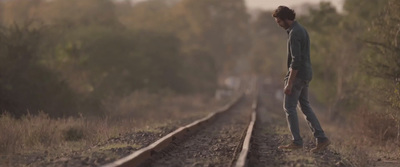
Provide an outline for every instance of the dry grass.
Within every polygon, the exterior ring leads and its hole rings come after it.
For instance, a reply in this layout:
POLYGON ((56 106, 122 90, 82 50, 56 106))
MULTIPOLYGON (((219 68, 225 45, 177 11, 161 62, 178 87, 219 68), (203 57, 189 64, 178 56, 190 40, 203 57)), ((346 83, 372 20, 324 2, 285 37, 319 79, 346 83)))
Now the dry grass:
MULTIPOLYGON (((344 161, 344 163, 353 166, 370 166, 371 160, 370 153, 368 148, 365 143, 364 145, 365 139, 359 132, 359 128, 353 124, 353 119, 348 117, 345 121, 344 119, 340 120, 332 121, 326 113, 327 109, 322 105, 317 103, 313 105, 313 108, 327 136, 332 142, 331 149, 340 154, 341 157, 344 161)), ((304 132, 310 131, 307 125, 304 120, 301 120, 304 132)), ((309 140, 314 142, 315 140, 311 133, 305 136, 305 141, 309 140)))
POLYGON ((328 135, 328 136, 333 142, 331 148, 340 154, 342 158, 346 161, 346 163, 352 166, 369 166, 370 162, 369 150, 363 142, 363 138, 355 133, 354 127, 348 125, 341 122, 324 122, 324 129, 328 135))
POLYGON ((68 147, 68 142, 82 141, 85 145, 89 145, 118 132, 118 129, 111 128, 107 122, 101 119, 89 121, 83 118, 77 118, 53 119, 43 112, 37 115, 27 115, 19 119, 12 118, 8 113, 1 115, 0 120, 0 133, 5 134, 0 136, 0 152, 7 154, 24 151, 40 151, 45 150, 47 151, 59 149, 61 146, 68 147))
POLYGON ((123 119, 127 117, 134 118, 139 118, 143 121, 144 120, 152 121, 153 122, 159 119, 165 120, 166 119, 174 119, 181 118, 183 114, 187 115, 204 114, 204 112, 198 112, 203 110, 212 110, 219 106, 229 101, 231 99, 227 99, 220 101, 216 101, 212 98, 202 95, 191 95, 189 96, 177 95, 170 93, 165 93, 161 95, 157 94, 152 94, 145 91, 137 91, 130 95, 116 100, 108 100, 108 102, 104 104, 109 112, 107 113, 107 117, 111 120, 119 120, 123 119))
MULTIPOLYGON (((330 147, 333 151, 339 153, 343 159, 343 163, 353 166, 368 166, 370 158, 366 151, 367 151, 365 147, 361 147, 359 138, 353 133, 352 127, 347 124, 343 122, 334 122, 329 120, 326 116, 321 113, 316 112, 317 116, 328 138, 332 141, 332 145, 330 147)), ((299 118, 303 140, 306 142, 310 142, 314 145, 317 143, 307 124, 305 120, 300 117, 299 118)))
POLYGON ((366 137, 370 138, 372 142, 376 143, 380 143, 382 144, 389 141, 393 143, 393 140, 398 140, 398 135, 399 131, 398 126, 398 118, 391 112, 370 112, 363 110, 362 110, 357 113, 361 113, 352 117, 355 121, 356 126, 359 127, 360 132, 366 137))
POLYGON ((358 128, 354 131, 361 137, 360 141, 364 146, 368 148, 368 152, 370 157, 374 160, 381 159, 389 159, 400 160, 400 150, 398 149, 400 145, 399 135, 400 131, 399 126, 399 119, 397 115, 396 117, 396 112, 390 111, 377 112, 373 112, 365 110, 358 111, 363 116, 361 117, 353 116, 354 122, 354 127, 358 128))
POLYGON ((347 120, 343 120, 334 122, 330 121, 326 118, 322 117, 323 119, 322 123, 325 130, 333 142, 332 148, 338 152, 353 166, 372 166, 379 159, 400 159, 399 143, 397 136, 398 130, 396 120, 390 113, 380 112, 371 112, 363 110, 358 110, 347 117, 347 120))
POLYGON ((43 152, 59 153, 62 152, 78 150, 88 147, 112 137, 138 130, 150 130, 159 126, 164 126, 169 123, 176 123, 180 120, 190 118, 199 118, 209 113, 227 101, 217 102, 203 95, 181 96, 183 95, 165 94, 161 95, 144 92, 137 92, 124 98, 109 100, 105 105, 109 111, 106 117, 94 117, 86 118, 83 116, 76 118, 62 118, 54 119, 42 112, 37 115, 32 115, 28 114, 19 119, 13 118, 10 114, 4 113, 0 117, 0 152, 4 155, 8 155, 16 153, 43 152))

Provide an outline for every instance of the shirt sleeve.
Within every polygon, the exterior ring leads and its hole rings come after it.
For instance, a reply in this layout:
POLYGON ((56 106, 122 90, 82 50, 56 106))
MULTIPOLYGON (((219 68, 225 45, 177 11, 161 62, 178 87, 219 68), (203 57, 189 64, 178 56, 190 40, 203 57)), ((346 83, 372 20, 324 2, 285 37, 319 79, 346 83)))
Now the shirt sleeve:
POLYGON ((298 70, 300 68, 302 59, 301 54, 301 44, 300 37, 294 32, 292 32, 290 36, 290 44, 291 56, 292 60, 290 66, 293 70, 298 70))

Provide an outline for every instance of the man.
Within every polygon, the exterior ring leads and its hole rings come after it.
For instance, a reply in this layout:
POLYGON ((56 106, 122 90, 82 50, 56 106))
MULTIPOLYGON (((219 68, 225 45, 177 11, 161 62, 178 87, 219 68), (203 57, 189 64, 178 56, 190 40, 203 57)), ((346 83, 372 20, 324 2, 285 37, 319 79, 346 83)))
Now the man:
POLYGON ((326 148, 331 142, 326 136, 321 126, 308 101, 308 91, 309 83, 312 78, 312 72, 310 56, 310 42, 308 34, 305 28, 300 25, 295 19, 295 11, 285 6, 279 6, 272 15, 279 26, 280 26, 286 30, 288 34, 288 61, 287 59, 288 72, 285 78, 284 97, 284 102, 283 106, 287 116, 288 127, 292 134, 292 140, 291 144, 279 146, 279 149, 289 149, 291 150, 303 148, 303 142, 300 133, 296 107, 299 101, 301 110, 306 117, 309 126, 317 142, 317 146, 310 151, 314 152, 318 152, 326 148))

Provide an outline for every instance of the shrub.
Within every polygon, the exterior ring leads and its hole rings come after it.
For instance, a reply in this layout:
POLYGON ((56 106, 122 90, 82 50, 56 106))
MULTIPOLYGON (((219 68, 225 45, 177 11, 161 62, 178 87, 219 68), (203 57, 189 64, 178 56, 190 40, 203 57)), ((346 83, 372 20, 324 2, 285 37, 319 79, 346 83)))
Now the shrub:
POLYGON ((71 127, 63 131, 64 140, 69 141, 78 141, 84 138, 84 132, 82 128, 76 127, 71 127))
POLYGON ((398 131, 397 126, 398 128, 398 124, 396 119, 391 113, 387 112, 376 112, 362 111, 358 113, 357 114, 359 118, 355 120, 359 123, 359 128, 363 134, 377 142, 383 142, 397 139, 398 131))
POLYGON ((68 85, 59 78, 57 74, 40 63, 39 49, 42 41, 43 31, 39 28, 32 28, 29 26, 15 26, 9 27, 0 27, 0 112, 8 111, 13 115, 20 117, 28 110, 34 113, 38 111, 43 110, 55 116, 61 116, 70 115, 71 111, 75 111, 77 96, 69 89, 68 85))

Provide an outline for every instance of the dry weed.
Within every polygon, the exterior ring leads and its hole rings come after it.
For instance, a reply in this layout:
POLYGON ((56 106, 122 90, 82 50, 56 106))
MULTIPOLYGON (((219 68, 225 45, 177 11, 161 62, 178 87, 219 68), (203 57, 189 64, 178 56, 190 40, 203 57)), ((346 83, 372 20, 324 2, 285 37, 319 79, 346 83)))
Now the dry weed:
POLYGON ((354 119, 357 127, 364 136, 370 138, 376 144, 382 143, 382 144, 388 141, 396 140, 397 139, 398 131, 398 124, 396 118, 389 112, 370 112, 365 110, 361 110, 357 115, 357 117, 353 116, 354 119))
POLYGON ((142 129, 151 129, 169 122, 193 117, 200 118, 212 111, 214 106, 221 106, 224 102, 217 103, 204 96, 199 95, 191 96, 186 96, 170 94, 151 94, 147 92, 140 91, 124 98, 109 100, 113 103, 105 103, 108 110, 107 116, 91 117, 86 118, 82 116, 75 118, 71 117, 67 118, 51 118, 46 114, 41 112, 37 115, 32 115, 28 114, 18 119, 14 118, 9 114, 5 113, 0 116, 0 133, 5 135, 0 135, 0 151, 4 154, 11 154, 21 152, 47 151, 60 152, 68 150, 77 150, 83 147, 89 147, 101 141, 104 141, 111 137, 142 129))

